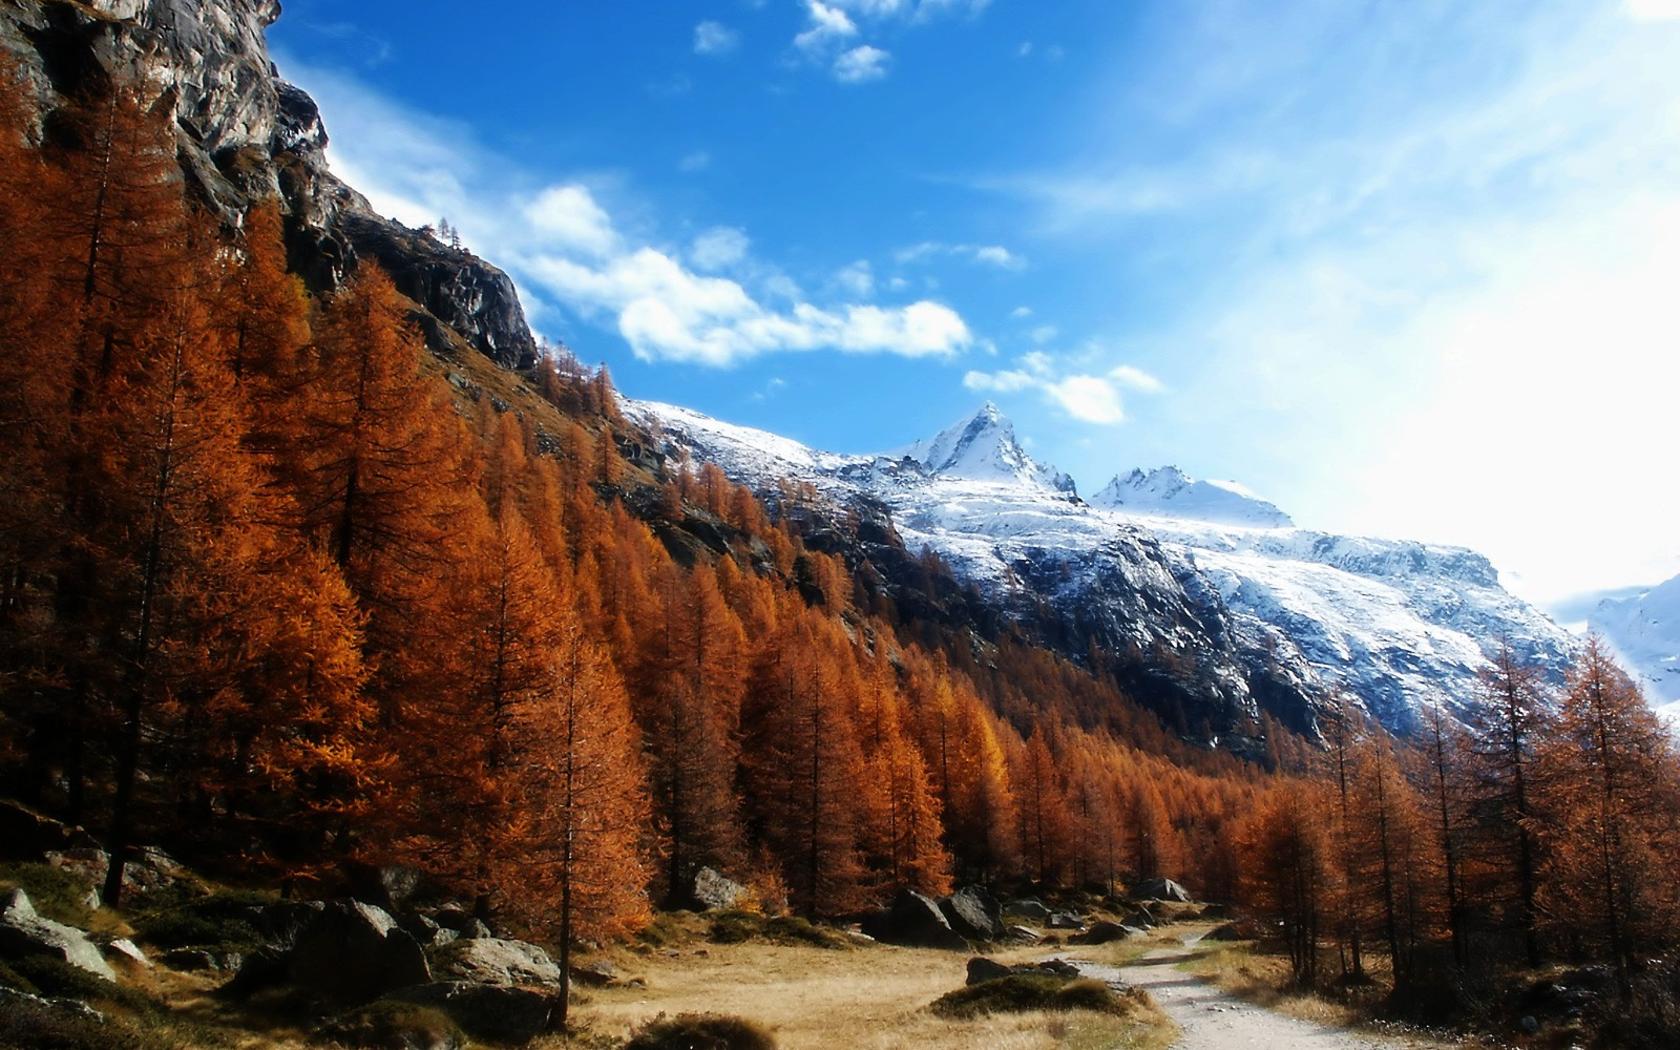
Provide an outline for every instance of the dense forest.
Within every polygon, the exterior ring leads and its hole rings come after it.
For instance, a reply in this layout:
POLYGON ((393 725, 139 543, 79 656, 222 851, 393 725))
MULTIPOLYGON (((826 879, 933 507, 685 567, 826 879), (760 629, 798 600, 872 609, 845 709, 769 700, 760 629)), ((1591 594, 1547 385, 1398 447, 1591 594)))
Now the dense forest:
POLYGON ((1602 959, 1626 996, 1680 936, 1680 762, 1634 685, 1594 646, 1557 697, 1512 659, 1496 663, 1466 727, 1437 708, 1421 739, 1402 743, 1363 722, 1350 701, 1311 742, 1267 723, 1268 760, 1250 763, 1182 740, 1103 677, 1097 652, 1082 666, 1027 645, 920 622, 890 605, 840 558, 806 546, 793 488, 764 501, 708 465, 641 458, 607 375, 556 349, 522 380, 540 411, 464 394, 425 345, 409 304, 374 264, 363 264, 332 296, 312 297, 289 270, 278 205, 255 207, 238 230, 221 229, 184 198, 171 130, 126 92, 92 100, 39 135, 10 87, 0 121, 0 332, 0 742, 12 793, 101 833, 112 857, 103 899, 119 903, 127 851, 152 840, 306 895, 334 893, 346 862, 413 864, 492 915, 562 945, 634 931, 659 907, 683 906, 702 865, 741 879, 762 908, 837 920, 879 905, 904 888, 939 894, 957 883, 1110 891, 1142 877, 1174 876, 1207 899, 1240 901, 1280 925, 1301 983, 1362 976, 1373 958, 1400 990, 1465 980, 1494 962, 1602 959), (674 527, 700 520, 722 549, 673 541, 674 527))

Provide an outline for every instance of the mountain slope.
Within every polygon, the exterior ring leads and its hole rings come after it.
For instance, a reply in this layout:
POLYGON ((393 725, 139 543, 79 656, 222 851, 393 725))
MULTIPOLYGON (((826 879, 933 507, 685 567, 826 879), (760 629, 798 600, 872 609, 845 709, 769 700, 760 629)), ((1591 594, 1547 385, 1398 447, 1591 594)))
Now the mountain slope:
POLYGON ((1637 679, 1645 690, 1650 703, 1680 727, 1680 575, 1637 595, 1601 601, 1589 617, 1589 626, 1609 643, 1622 663, 1637 679))
POLYGON ((838 505, 880 504, 909 547, 933 551, 1011 617, 1049 636, 1088 640, 1180 678, 1198 707, 1179 722, 1209 727, 1210 736, 1264 710, 1294 727, 1311 729, 1334 690, 1347 689, 1382 723, 1400 734, 1415 728, 1422 705, 1438 701, 1461 713, 1475 698, 1476 679, 1498 637, 1557 681, 1578 643, 1545 616, 1504 590, 1488 560, 1468 550, 1400 541, 1336 536, 1292 527, 1277 508, 1226 487, 1217 496, 1187 479, 1141 474, 1121 491, 1156 494, 1152 501, 1093 507, 1055 480, 1066 476, 1016 453, 1013 430, 992 405, 899 455, 838 455, 668 405, 632 401, 626 411, 693 457, 713 460, 735 479, 768 493, 784 478, 805 482, 838 505), (1244 525, 1205 520, 1214 516, 1244 518, 1244 525))

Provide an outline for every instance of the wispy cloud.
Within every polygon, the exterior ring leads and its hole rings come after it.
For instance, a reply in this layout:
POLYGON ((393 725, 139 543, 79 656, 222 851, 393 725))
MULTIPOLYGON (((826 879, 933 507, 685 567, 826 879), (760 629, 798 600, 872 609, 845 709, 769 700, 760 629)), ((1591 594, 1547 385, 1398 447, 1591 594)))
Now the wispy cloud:
POLYGON ((888 52, 870 45, 861 45, 845 51, 835 58, 832 68, 835 78, 842 83, 855 84, 881 79, 887 75, 890 56, 888 52))
POLYGON ((722 57, 734 52, 739 46, 741 38, 739 32, 717 21, 706 20, 697 24, 693 31, 693 49, 696 54, 705 56, 722 57))
POLYGON ((1022 256, 1001 245, 953 244, 931 241, 923 241, 897 250, 894 254, 894 259, 901 264, 916 263, 939 257, 960 257, 978 263, 1006 270, 1022 270, 1028 264, 1022 256))
POLYGON ((641 227, 626 227, 608 200, 618 192, 612 180, 579 178, 547 182, 478 144, 469 128, 409 111, 344 75, 280 59, 285 72, 314 94, 336 136, 328 153, 334 170, 366 195, 376 209, 415 227, 446 215, 472 248, 510 270, 535 320, 561 310, 616 330, 638 357, 726 367, 757 355, 817 350, 927 357, 953 356, 975 341, 964 319, 948 305, 926 299, 899 305, 878 305, 863 294, 828 303, 812 303, 780 270, 752 259, 748 233, 732 227, 708 228, 679 249, 665 246, 641 227))

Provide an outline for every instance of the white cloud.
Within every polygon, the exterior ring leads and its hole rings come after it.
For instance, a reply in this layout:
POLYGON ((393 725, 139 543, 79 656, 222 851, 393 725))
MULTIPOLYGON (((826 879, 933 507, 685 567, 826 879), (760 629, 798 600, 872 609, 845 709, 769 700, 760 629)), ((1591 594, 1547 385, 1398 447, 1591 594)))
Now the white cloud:
POLYGON ((716 21, 708 20, 699 23, 695 26, 693 34, 693 49, 696 54, 717 57, 726 55, 736 50, 740 43, 740 33, 716 21))
POLYGON ((891 56, 887 51, 868 45, 860 45, 837 55, 832 67, 835 78, 842 83, 853 84, 866 82, 883 78, 887 75, 887 65, 891 56))
POLYGON ((1030 317, 1034 314, 1032 308, 1024 305, 1016 307, 1012 310, 1010 316, 1015 319, 1025 319, 1030 317))
POLYGON ((963 383, 968 390, 995 393, 1012 393, 1035 390, 1068 417, 1077 421, 1097 425, 1117 425, 1126 419, 1121 389, 1128 388, 1145 393, 1157 393, 1164 389, 1158 380, 1134 366, 1120 365, 1101 376, 1077 372, 1063 373, 1057 369, 1057 360, 1043 351, 1034 351, 1017 358, 1017 367, 990 372, 971 370, 964 374, 963 383))
POLYGON ((975 339, 961 316, 948 306, 926 299, 899 306, 856 304, 824 306, 809 301, 794 282, 774 268, 752 263, 745 232, 724 226, 705 230, 686 249, 688 264, 652 244, 656 238, 615 221, 594 190, 578 181, 560 182, 530 193, 530 173, 478 144, 469 127, 437 121, 395 105, 352 79, 280 58, 287 75, 311 91, 337 135, 330 159, 334 170, 367 196, 377 210, 417 226, 446 214, 471 245, 512 274, 531 317, 550 317, 560 308, 617 331, 640 358, 724 366, 769 353, 826 350, 924 357, 951 356, 972 346, 975 339), (746 272, 739 279, 703 272, 714 267, 746 272))
POLYGON ((1033 343, 1043 346, 1055 340, 1060 333, 1056 326, 1047 324, 1034 327, 1029 333, 1029 337, 1033 343))
POLYGON ((709 168, 712 162, 711 154, 704 150, 696 150, 683 155, 679 160, 677 166, 679 171, 686 173, 694 173, 703 171, 709 168))
POLYGON ((524 208, 524 216, 547 241, 557 246, 599 256, 609 253, 617 246, 617 237, 610 219, 587 188, 579 185, 562 185, 547 188, 524 208))
POLYGON ((866 260, 858 260, 836 272, 835 281, 847 294, 860 299, 870 298, 874 293, 875 282, 871 264, 866 260))
POLYGON ((806 0, 806 9, 809 22, 808 27, 794 38, 794 46, 803 52, 810 54, 826 50, 838 42, 856 36, 858 32, 856 25, 843 10, 824 3, 820 0, 806 0))
POLYGON ((714 271, 726 269, 739 263, 746 257, 750 243, 748 236, 741 229, 729 227, 713 227, 696 236, 690 248, 689 257, 693 264, 703 270, 714 271))
POLYGON ((1163 392, 1165 388, 1163 383, 1158 378, 1147 372, 1132 365, 1122 364, 1110 370, 1106 377, 1122 387, 1153 394, 1163 392))
POLYGON ((1125 418, 1119 394, 1111 383, 1100 377, 1084 375, 1073 375, 1044 386, 1044 390, 1070 417, 1083 422, 1105 425, 1119 424, 1125 418))
POLYGON ((1005 370, 989 373, 973 370, 964 373, 963 383, 966 388, 975 391, 1009 393, 1032 388, 1039 385, 1039 380, 1027 372, 1016 370, 1005 370))

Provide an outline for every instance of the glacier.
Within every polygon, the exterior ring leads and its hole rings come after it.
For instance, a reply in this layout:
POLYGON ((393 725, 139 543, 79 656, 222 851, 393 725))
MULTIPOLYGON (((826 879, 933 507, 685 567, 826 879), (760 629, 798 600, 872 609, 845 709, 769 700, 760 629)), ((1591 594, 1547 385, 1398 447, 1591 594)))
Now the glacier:
POLYGON ((666 444, 666 452, 714 462, 734 481, 770 493, 785 479, 806 483, 835 506, 883 506, 907 547, 936 553, 955 573, 1012 616, 1058 611, 1076 631, 1197 669, 1197 688, 1221 707, 1254 715, 1266 709, 1308 733, 1336 693, 1344 694, 1397 735, 1414 732, 1427 705, 1438 703, 1461 719, 1478 700, 1478 675, 1501 643, 1557 685, 1581 645, 1576 637, 1503 588, 1489 559, 1465 548, 1326 533, 1297 527, 1285 513, 1234 482, 1199 482, 1173 467, 1125 473, 1086 502, 1067 475, 1030 457, 1004 415, 991 403, 933 437, 884 454, 843 454, 817 450, 778 435, 721 421, 679 406, 626 399, 623 410, 666 444))
POLYGON ((1598 603, 1588 619, 1588 627, 1607 643, 1618 660, 1633 676, 1643 689, 1649 703, 1680 734, 1680 575, 1642 592, 1627 597, 1606 599, 1598 603))

